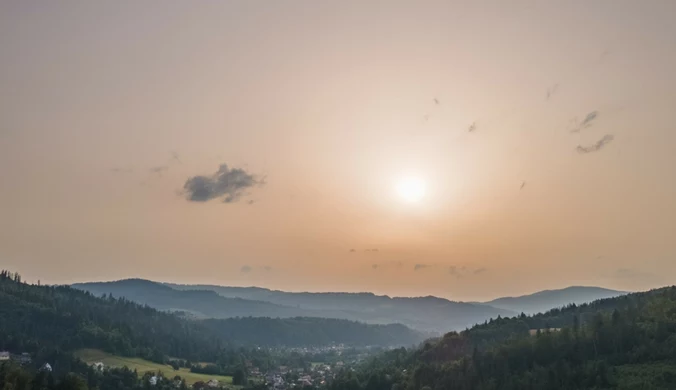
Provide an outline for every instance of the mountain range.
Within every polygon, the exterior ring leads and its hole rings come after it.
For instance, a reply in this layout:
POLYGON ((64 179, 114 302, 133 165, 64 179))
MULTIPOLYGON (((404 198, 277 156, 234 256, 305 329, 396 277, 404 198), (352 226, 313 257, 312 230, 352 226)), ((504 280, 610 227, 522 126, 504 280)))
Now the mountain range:
POLYGON ((493 307, 518 313, 532 314, 543 313, 554 308, 560 308, 573 303, 578 305, 595 301, 600 299, 613 298, 618 296, 627 294, 627 292, 606 289, 597 287, 577 286, 573 286, 567 288, 555 290, 546 290, 527 295, 515 297, 505 297, 482 303, 493 307))
POLYGON ((271 317, 275 318, 314 317, 352 320, 372 324, 401 324, 423 332, 437 333, 464 329, 492 318, 510 316, 523 312, 533 313, 573 303, 579 304, 622 294, 622 292, 591 287, 571 287, 566 289, 545 291, 521 297, 497 299, 489 302, 476 303, 458 302, 432 296, 422 297, 392 297, 370 293, 333 293, 287 292, 255 287, 233 287, 209 285, 186 285, 162 283, 139 279, 127 279, 110 282, 79 283, 71 286, 98 295, 109 295, 121 297, 165 311, 183 312, 197 318, 271 317))

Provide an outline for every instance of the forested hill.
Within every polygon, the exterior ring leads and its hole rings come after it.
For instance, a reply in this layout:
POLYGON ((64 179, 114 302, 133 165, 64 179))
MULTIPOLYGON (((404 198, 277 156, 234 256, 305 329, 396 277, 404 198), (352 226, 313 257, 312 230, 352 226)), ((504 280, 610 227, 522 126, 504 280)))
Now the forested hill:
POLYGON ((424 334, 399 324, 377 325, 369 325, 354 321, 333 319, 300 317, 284 319, 258 318, 248 317, 244 318, 203 320, 202 323, 216 335, 227 340, 232 340, 247 345, 282 346, 293 347, 314 345, 319 346, 339 343, 352 346, 411 346, 419 344, 426 338, 424 334))
POLYGON ((405 390, 423 389, 474 390, 531 389, 535 390, 596 389, 676 389, 676 368, 673 364, 676 354, 676 286, 597 301, 589 305, 571 306, 539 315, 497 319, 459 333, 453 332, 434 342, 429 342, 417 351, 396 350, 386 353, 363 367, 356 373, 347 373, 332 383, 331 389, 351 390, 364 389, 383 390, 395 387, 405 390))
POLYGON ((44 347, 74 350, 81 348, 98 348, 115 354, 144 357, 156 361, 162 361, 163 357, 170 356, 199 361, 215 361, 221 356, 225 347, 308 346, 317 346, 333 344, 346 344, 354 346, 374 345, 378 346, 409 345, 420 342, 424 335, 400 325, 377 326, 342 320, 307 318, 275 319, 267 318, 242 318, 226 320, 191 320, 132 302, 124 298, 98 297, 83 291, 63 286, 37 286, 20 282, 15 276, 3 271, 0 275, 0 350, 23 351, 33 352, 44 347))

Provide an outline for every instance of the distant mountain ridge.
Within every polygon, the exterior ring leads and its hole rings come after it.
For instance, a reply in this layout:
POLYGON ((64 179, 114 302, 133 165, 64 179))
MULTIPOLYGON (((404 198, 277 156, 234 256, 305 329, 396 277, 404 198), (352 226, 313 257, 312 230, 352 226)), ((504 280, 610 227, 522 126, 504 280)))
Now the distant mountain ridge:
POLYGON ((628 294, 627 292, 612 290, 598 287, 582 286, 572 286, 567 288, 552 290, 545 290, 526 295, 514 297, 505 297, 482 303, 490 306, 519 313, 534 314, 545 312, 551 309, 558 308, 574 303, 578 305, 595 301, 601 299, 612 298, 628 294))
POLYGON ((187 285, 163 283, 140 279, 128 279, 110 282, 73 284, 75 288, 85 290, 97 295, 110 294, 117 297, 123 297, 164 311, 182 311, 198 318, 270 317, 276 318, 310 317, 342 319, 373 324, 402 324, 419 331, 438 333, 464 329, 498 316, 507 317, 520 313, 533 314, 574 303, 581 304, 625 294, 624 292, 594 287, 575 286, 557 290, 547 290, 524 296, 499 298, 488 302, 457 302, 432 296, 422 297, 392 297, 365 292, 361 293, 332 292, 328 293, 288 292, 257 287, 237 287, 206 285, 187 285))
POLYGON ((341 319, 363 322, 371 324, 402 324, 420 331, 438 333, 462 329, 495 317, 512 315, 512 312, 483 305, 452 301, 435 297, 403 298, 394 298, 367 293, 294 293, 257 288, 224 287, 220 286, 164 284, 140 279, 128 279, 111 282, 83 283, 73 284, 74 288, 85 290, 97 295, 110 294, 116 297, 121 297, 162 310, 171 311, 184 311, 200 318, 267 317, 289 318, 294 317, 315 317, 341 319))

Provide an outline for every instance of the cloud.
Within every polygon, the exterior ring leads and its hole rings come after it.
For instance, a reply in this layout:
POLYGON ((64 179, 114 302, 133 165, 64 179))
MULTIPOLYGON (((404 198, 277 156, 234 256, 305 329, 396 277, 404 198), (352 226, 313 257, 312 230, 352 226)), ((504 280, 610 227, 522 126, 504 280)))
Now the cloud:
POLYGON ((250 273, 252 271, 252 267, 245 265, 246 266, 242 266, 240 270, 241 273, 250 273))
POLYGON ((577 123, 577 119, 573 120, 575 124, 573 128, 569 131, 574 133, 579 132, 583 129, 586 128, 591 127, 594 121, 598 118, 600 112, 596 111, 591 111, 593 112, 588 113, 585 118, 581 122, 577 123))
POLYGON ((665 283, 664 278, 659 274, 652 273, 641 270, 628 268, 618 268, 612 276, 614 279, 622 281, 626 283, 639 284, 647 284, 652 285, 665 283))
POLYGON ((598 141, 592 145, 584 147, 579 144, 576 149, 579 153, 584 154, 598 151, 614 140, 614 136, 609 134, 610 135, 606 135, 598 141))
POLYGON ((557 83, 552 86, 547 88, 546 95, 546 100, 549 100, 558 90, 559 84, 557 83))
POLYGON ((376 248, 374 249, 366 249, 363 251, 368 252, 376 252, 380 251, 376 248))
POLYGON ((237 201, 244 195, 246 190, 258 185, 264 184, 264 180, 247 172, 243 169, 237 168, 228 168, 227 164, 221 164, 218 171, 214 174, 210 176, 195 176, 187 179, 184 185, 184 193, 188 201, 201 202, 205 202, 217 198, 223 198, 223 202, 228 203, 232 203, 237 201))
POLYGON ((372 270, 373 268, 374 270, 378 268, 380 266, 377 264, 373 264, 372 266, 372 270))
POLYGON ((430 265, 424 264, 415 264, 413 269, 416 271, 430 267, 430 265))
POLYGON ((116 168, 111 168, 111 172, 116 173, 131 173, 135 170, 132 168, 128 168, 114 167, 116 168))
POLYGON ((348 251, 352 253, 357 251, 354 249, 351 249, 348 251))
POLYGON ((150 172, 154 174, 156 174, 161 177, 162 176, 164 172, 168 171, 169 167, 167 166, 158 166, 156 167, 150 168, 150 172))
POLYGON ((270 272, 272 269, 272 267, 270 266, 264 266, 263 268, 266 272, 270 272))
POLYGON ((457 267, 455 266, 449 266, 449 273, 454 276, 458 278, 462 278, 463 276, 463 271, 457 267))
POLYGON ((473 122, 468 128, 468 132, 472 132, 475 131, 477 126, 476 127, 476 122, 473 122))
POLYGON ((182 164, 182 159, 181 161, 180 156, 178 152, 176 151, 172 151, 170 152, 172 161, 175 161, 179 163, 180 164, 182 164))
POLYGON ((480 268, 475 270, 472 272, 476 275, 477 275, 487 272, 487 269, 485 268, 480 268))

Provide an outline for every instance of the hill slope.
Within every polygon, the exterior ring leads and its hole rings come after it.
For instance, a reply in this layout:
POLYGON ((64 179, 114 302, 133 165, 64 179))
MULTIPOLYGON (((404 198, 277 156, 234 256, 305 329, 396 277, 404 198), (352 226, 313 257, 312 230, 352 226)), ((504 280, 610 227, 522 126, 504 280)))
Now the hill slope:
POLYGON ((43 347, 71 350, 83 348, 93 348, 124 356, 137 356, 161 362, 168 356, 199 361, 215 361, 226 347, 253 346, 267 347, 276 346, 319 346, 335 344, 345 344, 353 346, 386 346, 409 345, 420 342, 425 336, 402 325, 371 325, 336 319, 304 318, 277 319, 269 318, 241 318, 225 320, 189 320, 123 299, 97 297, 89 293, 65 286, 55 287, 30 285, 0 276, 0 350, 35 351, 43 347))
POLYGON ((329 389, 362 390, 377 384, 377 388, 425 389, 474 390, 548 389, 676 389, 676 377, 673 362, 676 345, 676 286, 641 293, 636 293, 597 301, 579 306, 573 305, 538 315, 496 319, 460 333, 452 332, 438 340, 428 342, 421 348, 412 352, 397 350, 387 352, 362 367, 356 375, 347 374, 336 379, 329 389), (541 329, 533 335, 531 329, 541 329))
POLYGON ((518 313, 533 314, 545 312, 551 309, 558 308, 571 304, 575 304, 579 305, 601 299, 616 297, 628 293, 596 287, 592 287, 572 286, 567 288, 555 290, 546 290, 527 295, 516 297, 505 297, 486 302, 484 304, 494 307, 518 313))
POLYGON ((418 344, 426 338, 424 334, 399 324, 377 325, 373 324, 369 325, 348 320, 300 317, 281 319, 259 318, 248 317, 246 318, 218 319, 209 319, 201 321, 204 326, 223 339, 246 345, 279 346, 293 347, 318 346, 337 344, 344 344, 350 346, 409 346, 418 344))

